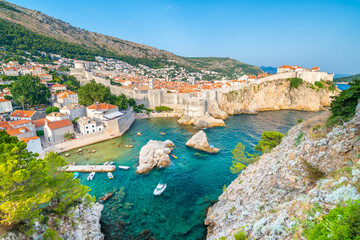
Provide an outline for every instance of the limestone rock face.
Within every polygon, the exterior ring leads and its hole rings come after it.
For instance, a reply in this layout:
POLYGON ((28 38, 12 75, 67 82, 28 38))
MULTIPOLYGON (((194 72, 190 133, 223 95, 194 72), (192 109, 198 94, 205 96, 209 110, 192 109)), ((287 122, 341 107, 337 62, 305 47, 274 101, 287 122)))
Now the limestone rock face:
POLYGON ((301 235, 301 227, 293 232, 295 224, 294 219, 299 219, 311 221, 313 216, 306 214, 309 210, 315 207, 318 209, 315 217, 321 216, 337 206, 338 202, 350 200, 360 199, 360 193, 357 187, 360 182, 359 158, 354 157, 360 150, 360 141, 357 137, 359 133, 360 111, 359 107, 354 119, 341 126, 337 126, 332 129, 314 130, 314 126, 322 126, 325 122, 330 113, 325 112, 320 116, 293 127, 283 139, 281 143, 270 152, 262 155, 258 161, 247 166, 242 172, 227 188, 218 198, 218 202, 209 209, 205 223, 208 227, 207 240, 216 240, 220 238, 232 239, 234 234, 241 229, 245 232, 249 239, 282 239, 289 240, 301 235), (313 175, 314 169, 325 176, 322 180, 313 175), (349 175, 338 173, 345 166, 349 175))
POLYGON ((190 139, 186 142, 186 146, 192 147, 206 152, 212 153, 216 153, 220 151, 220 149, 212 147, 210 147, 205 133, 203 130, 201 130, 198 132, 190 139))
MULTIPOLYGON (((69 217, 60 216, 56 216, 57 221, 60 221, 59 227, 56 231, 58 235, 61 239, 84 240, 103 240, 104 236, 101 230, 100 220, 101 216, 101 212, 104 206, 98 203, 94 203, 89 206, 82 204, 78 205, 71 209, 68 215, 69 217)), ((32 234, 30 238, 20 233, 8 233, 0 239, 9 240, 16 240, 37 239, 43 239, 43 235, 48 227, 48 226, 35 221, 34 228, 35 232, 32 234)), ((48 223, 54 223, 55 219, 51 214, 49 217, 48 223)))
POLYGON ((136 172, 140 174, 145 173, 151 170, 155 167, 164 167, 168 166, 171 162, 169 155, 171 152, 174 146, 175 146, 173 142, 169 140, 164 141, 160 141, 150 140, 146 145, 141 148, 140 152, 139 161, 139 165, 136 172))
POLYGON ((327 87, 319 89, 305 82, 297 88, 290 88, 290 82, 285 79, 281 80, 277 80, 259 83, 245 84, 238 90, 222 94, 219 99, 219 108, 229 114, 236 114, 247 113, 252 114, 260 111, 275 110, 280 110, 285 109, 294 110, 315 111, 324 110, 324 107, 330 106, 331 101, 330 97, 339 94, 339 89, 332 92, 327 89, 327 87))
POLYGON ((218 104, 216 100, 210 100, 208 107, 208 111, 211 116, 217 119, 226 119, 230 116, 228 114, 220 109, 218 104))
POLYGON ((221 119, 215 119, 214 117, 210 116, 208 112, 206 112, 203 116, 199 117, 190 117, 184 116, 178 120, 178 123, 181 124, 193 125, 198 128, 209 128, 219 126, 225 126, 225 122, 221 119))

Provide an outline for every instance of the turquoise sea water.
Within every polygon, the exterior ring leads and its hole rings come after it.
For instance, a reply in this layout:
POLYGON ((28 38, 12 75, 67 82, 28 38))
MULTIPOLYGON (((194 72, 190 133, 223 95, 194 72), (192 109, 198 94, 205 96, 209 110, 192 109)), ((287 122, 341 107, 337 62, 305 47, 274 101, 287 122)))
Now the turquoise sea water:
POLYGON ((345 90, 350 88, 350 85, 346 84, 334 84, 341 90, 345 90))
POLYGON ((92 189, 91 193, 98 198, 111 191, 115 190, 114 196, 105 203, 101 221, 103 231, 108 239, 147 239, 151 236, 157 239, 204 239, 206 235, 206 229, 203 224, 208 206, 222 193, 222 186, 230 184, 237 176, 231 174, 229 168, 232 164, 231 151, 239 141, 246 145, 246 151, 251 151, 260 138, 262 132, 270 130, 285 133, 294 125, 299 118, 305 120, 319 114, 312 112, 286 111, 274 111, 272 112, 263 112, 256 115, 243 115, 233 116, 226 120, 226 127, 219 127, 205 130, 210 144, 222 150, 214 155, 191 149, 185 146, 186 141, 198 131, 190 126, 179 126, 174 118, 164 118, 136 120, 130 130, 122 137, 85 147, 83 155, 77 155, 76 150, 70 151, 71 156, 65 159, 69 162, 75 162, 82 164, 101 164, 107 161, 114 161, 116 165, 126 165, 132 167, 127 171, 117 169, 114 173, 114 180, 108 180, 106 173, 97 173, 92 181, 86 181, 87 173, 80 173, 81 183, 88 186, 92 189), (169 167, 161 169, 154 169, 150 173, 141 175, 135 173, 138 160, 139 151, 150 140, 172 140, 176 146, 173 153, 178 159, 172 158, 172 163, 169 167), (167 182, 167 189, 161 196, 153 196, 153 190, 159 182, 167 182), (126 144, 135 145, 132 149, 124 148, 126 144), (137 132, 141 132, 143 136, 137 136, 137 132), (95 148, 96 153, 89 153, 95 148), (164 137, 160 132, 166 132, 164 137))

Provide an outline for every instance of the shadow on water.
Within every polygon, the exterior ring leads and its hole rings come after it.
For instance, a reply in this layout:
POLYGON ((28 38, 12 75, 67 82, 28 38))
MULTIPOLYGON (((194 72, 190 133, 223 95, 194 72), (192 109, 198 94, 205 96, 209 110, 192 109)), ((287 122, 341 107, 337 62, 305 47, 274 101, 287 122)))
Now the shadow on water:
POLYGON ((80 174, 81 183, 88 186, 93 190, 89 192, 98 198, 115 189, 115 196, 105 202, 101 220, 102 229, 107 239, 204 239, 206 235, 206 229, 203 223, 205 218, 207 209, 217 198, 222 192, 222 186, 231 182, 237 176, 230 173, 229 169, 232 163, 231 152, 239 141, 245 145, 247 151, 251 152, 254 146, 259 140, 263 131, 278 131, 284 133, 301 118, 305 120, 319 114, 311 112, 285 111, 277 111, 275 112, 263 112, 256 115, 241 115, 233 116, 226 120, 227 126, 205 130, 210 144, 220 149, 219 154, 210 154, 192 149, 185 146, 186 142, 197 130, 190 126, 178 126, 176 119, 166 118, 136 120, 130 130, 122 137, 84 147, 84 155, 77 155, 76 150, 70 151, 71 155, 66 161, 81 164, 102 164, 108 161, 114 161, 116 165, 124 165, 132 167, 127 171, 117 169, 114 173, 114 180, 108 180, 106 173, 97 173, 92 181, 87 181, 85 173, 80 174), (161 169, 154 169, 150 173, 141 175, 135 173, 140 149, 150 140, 172 140, 176 146, 173 152, 177 159, 171 157, 172 163, 169 167, 161 169), (153 191, 159 182, 167 182, 167 190, 160 196, 154 196, 153 191), (128 144, 134 145, 133 149, 124 147, 128 144), (137 132, 141 132, 143 136, 137 136, 137 132), (159 133, 165 132, 166 136, 159 133), (97 152, 91 153, 91 149, 97 152))

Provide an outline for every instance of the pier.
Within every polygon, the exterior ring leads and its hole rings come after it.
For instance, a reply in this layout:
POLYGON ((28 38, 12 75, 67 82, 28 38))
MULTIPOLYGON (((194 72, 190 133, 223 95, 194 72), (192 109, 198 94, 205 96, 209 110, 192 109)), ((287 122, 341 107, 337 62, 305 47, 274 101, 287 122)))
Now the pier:
POLYGON ((67 172, 111 172, 115 170, 116 168, 116 166, 112 165, 71 165, 64 167, 64 169, 67 172))

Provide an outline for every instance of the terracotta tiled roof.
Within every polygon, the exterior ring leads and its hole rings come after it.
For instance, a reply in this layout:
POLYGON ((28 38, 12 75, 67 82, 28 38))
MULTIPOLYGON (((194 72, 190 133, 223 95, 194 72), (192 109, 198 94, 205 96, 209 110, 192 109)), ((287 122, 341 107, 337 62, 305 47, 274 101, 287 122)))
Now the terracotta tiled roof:
POLYGON ((63 120, 51 122, 48 122, 47 126, 52 130, 61 128, 72 125, 71 121, 69 119, 65 119, 63 120))
POLYGON ((10 102, 10 100, 2 99, 0 99, 0 102, 10 102))
POLYGON ((0 130, 10 130, 14 128, 10 125, 9 125, 7 121, 1 121, 0 124, 0 130))
POLYGON ((34 114, 35 114, 36 111, 28 111, 20 110, 16 110, 9 116, 14 117, 30 117, 34 114))
POLYGON ((29 120, 27 120, 21 119, 21 120, 9 122, 10 125, 14 127, 20 125, 31 123, 29 120))
MULTIPOLYGON (((33 121, 33 123, 35 126, 36 127, 40 127, 45 125, 45 122, 46 118, 41 118, 43 119, 40 119, 33 121)), ((48 120, 48 124, 50 122, 52 122, 48 120)))
POLYGON ((15 136, 25 132, 28 132, 29 130, 27 128, 23 127, 14 129, 8 130, 5 131, 11 136, 15 136))
POLYGON ((117 108, 117 106, 106 103, 96 103, 94 104, 93 104, 87 107, 88 109, 97 110, 105 110, 117 108))
POLYGON ((31 140, 35 140, 39 138, 38 136, 33 136, 35 137, 21 138, 21 141, 25 141, 23 142, 27 143, 31 140))

